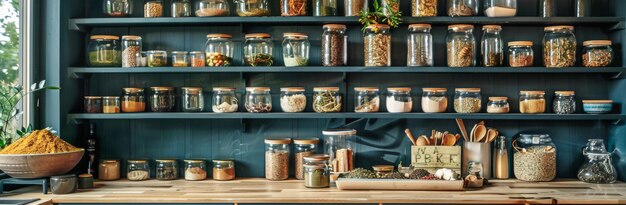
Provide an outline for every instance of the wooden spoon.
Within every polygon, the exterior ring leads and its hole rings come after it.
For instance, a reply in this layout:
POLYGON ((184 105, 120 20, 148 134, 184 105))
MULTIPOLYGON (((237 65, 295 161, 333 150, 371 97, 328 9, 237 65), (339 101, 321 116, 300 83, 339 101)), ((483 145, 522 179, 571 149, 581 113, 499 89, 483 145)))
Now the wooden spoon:
POLYGON ((469 141, 469 138, 468 137, 466 128, 462 119, 458 118, 455 118, 455 120, 462 135, 465 141, 469 141))
POLYGON ((428 137, 424 135, 421 135, 416 139, 415 144, 417 146, 426 146, 430 145, 430 143, 428 137))
POLYGON ((457 140, 456 136, 452 134, 446 134, 445 136, 444 134, 442 145, 447 146, 454 146, 456 144, 457 140))
POLYGON ((477 124, 475 125, 474 126, 471 131, 470 134, 469 139, 470 137, 470 142, 474 142, 476 138, 475 137, 475 133, 478 125, 477 124))
POLYGON ((483 125, 479 125, 478 123, 475 127, 475 131, 473 136, 474 138, 474 142, 481 142, 485 137, 487 133, 487 128, 483 125))
POLYGON ((498 135, 499 134, 497 130, 495 129, 488 129, 487 133, 487 137, 485 139, 485 143, 490 143, 494 141, 498 135))
POLYGON ((416 145, 416 139, 415 139, 413 134, 411 132, 409 128, 406 128, 405 131, 405 133, 413 145, 416 145))

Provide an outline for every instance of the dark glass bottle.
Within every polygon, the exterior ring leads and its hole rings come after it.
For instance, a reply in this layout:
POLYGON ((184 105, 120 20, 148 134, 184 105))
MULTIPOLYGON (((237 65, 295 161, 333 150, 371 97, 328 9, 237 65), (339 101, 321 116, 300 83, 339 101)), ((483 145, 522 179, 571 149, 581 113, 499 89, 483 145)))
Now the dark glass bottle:
POLYGON ((89 134, 85 142, 86 152, 87 162, 88 164, 87 173, 96 176, 96 174, 98 166, 96 162, 98 162, 97 155, 97 136, 95 133, 95 125, 92 123, 90 123, 89 132, 89 134))

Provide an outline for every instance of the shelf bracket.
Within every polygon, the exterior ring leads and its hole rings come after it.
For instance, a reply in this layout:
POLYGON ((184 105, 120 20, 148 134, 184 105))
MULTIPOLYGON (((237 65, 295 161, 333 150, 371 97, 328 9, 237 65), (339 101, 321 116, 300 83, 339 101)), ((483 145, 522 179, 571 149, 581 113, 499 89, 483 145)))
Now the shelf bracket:
POLYGON ((611 75, 607 78, 613 80, 619 79, 621 79, 625 76, 623 76, 623 72, 619 71, 621 72, 618 72, 613 74, 609 74, 611 75))
POLYGON ((618 119, 612 122, 611 124, 614 125, 618 125, 622 122, 622 118, 618 119))
POLYGON ((613 25, 607 30, 612 31, 622 30, 626 28, 623 21, 619 21, 621 22, 616 23, 613 25))

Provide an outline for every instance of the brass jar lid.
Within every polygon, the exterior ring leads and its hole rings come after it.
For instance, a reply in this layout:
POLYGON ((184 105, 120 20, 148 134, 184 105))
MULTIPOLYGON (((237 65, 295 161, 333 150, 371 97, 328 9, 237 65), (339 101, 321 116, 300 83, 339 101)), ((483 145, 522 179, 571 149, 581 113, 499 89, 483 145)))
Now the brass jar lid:
POLYGON ((533 42, 531 41, 510 41, 512 42, 508 42, 508 46, 532 46, 533 44, 533 42))
POLYGON ((379 88, 375 87, 355 87, 354 90, 357 91, 369 91, 374 92, 379 91, 379 88))
POLYGON ((422 88, 422 91, 425 92, 447 92, 447 88, 422 88))
POLYGON ((339 91, 339 87, 314 87, 314 89, 312 89, 316 92, 321 91, 339 91))
POLYGON ((119 40, 120 37, 119 36, 109 35, 94 35, 90 36, 90 39, 93 40, 119 40))

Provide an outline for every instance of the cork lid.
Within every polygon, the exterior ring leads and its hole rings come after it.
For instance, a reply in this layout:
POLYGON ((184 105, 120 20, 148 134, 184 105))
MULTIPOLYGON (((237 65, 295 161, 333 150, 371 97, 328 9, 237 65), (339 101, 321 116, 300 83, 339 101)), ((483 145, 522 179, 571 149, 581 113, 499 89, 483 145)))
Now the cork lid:
POLYGON ((324 135, 345 136, 356 135, 357 131, 353 129, 329 129, 322 131, 323 136, 324 135))
POLYGON ((482 28, 482 30, 502 30, 502 27, 499 25, 484 25, 482 28))
POLYGON ((470 30, 474 28, 474 26, 469 24, 453 24, 455 25, 450 25, 448 26, 448 30, 459 31, 461 31, 470 30))
POLYGON ((462 92, 479 92, 482 90, 479 88, 455 88, 455 91, 462 92))
POLYGON ((103 159, 101 160, 100 161, 100 162, 105 163, 115 163, 120 161, 116 159, 103 159))
POLYGON ((125 40, 139 40, 143 39, 139 36, 130 35, 129 35, 122 36, 122 39, 125 40))
POLYGON ((608 40, 588 40, 583 42, 583 46, 588 46, 592 45, 605 46, 612 45, 612 41, 608 40))
POLYGON ((314 91, 339 91, 339 87, 314 87, 314 91))
POLYGON ((390 92, 401 92, 399 91, 410 92, 411 90, 411 88, 407 87, 391 87, 386 89, 390 92))
POLYGON ((331 156, 322 154, 317 154, 315 155, 307 156, 303 157, 304 160, 309 161, 322 161, 329 160, 331 156))
POLYGON ((182 161, 185 161, 183 162, 192 163, 200 163, 204 162, 204 160, 198 159, 187 159, 182 161))
POLYGON ((354 90, 357 91, 370 91, 374 92, 379 91, 379 88, 375 87, 355 87, 354 90))
POLYGON ((305 90, 305 88, 303 87, 284 87, 280 88, 280 91, 291 92, 304 92, 305 90))
POLYGON ((102 99, 102 97, 100 96, 84 96, 84 99, 102 99))
POLYGON ((231 159, 215 159, 211 161, 214 163, 232 163, 235 161, 231 159))
POLYGON ((508 100, 508 97, 489 97, 488 99, 491 101, 504 101, 508 100))
POLYGON ((324 27, 322 28, 335 29, 346 29, 346 26, 342 24, 326 24, 322 26, 324 27))
POLYGON ((183 87, 180 89, 184 90, 195 91, 200 91, 203 89, 200 87, 183 87))
POLYGON ((575 91, 556 91, 554 92, 556 95, 567 96, 575 95, 575 91))
POLYGON ((138 159, 131 159, 126 161, 128 162, 126 163, 148 163, 148 160, 138 159))
POLYGON ((544 31, 549 31, 564 30, 562 29, 569 30, 574 30, 574 27, 572 26, 564 25, 561 25, 557 26, 549 26, 544 28, 544 31))
POLYGON ((407 27, 409 28, 412 29, 410 28, 415 29, 423 29, 428 28, 429 30, 432 26, 429 24, 411 24, 407 27))
POLYGON ((293 140, 294 144, 317 144, 319 143, 319 139, 317 138, 312 138, 308 139, 295 139, 293 140))
POLYGON ((207 33, 206 38, 230 38, 228 39, 232 38, 232 35, 228 34, 221 34, 217 33, 219 34, 208 34, 207 33))
POLYGON ((395 168, 394 165, 376 165, 372 166, 373 167, 371 168, 375 171, 392 172, 394 169, 395 168))
POLYGON ((103 99, 113 99, 113 100, 121 98, 118 96, 102 96, 103 99))
POLYGON ((245 38, 270 38, 271 36, 270 34, 264 33, 253 33, 249 34, 247 34, 246 33, 245 38))
POLYGON ((282 138, 278 139, 266 139, 264 140, 265 144, 289 144, 291 143, 291 139, 289 138, 282 138))
POLYGON ((368 26, 365 28, 371 29, 375 28, 382 29, 389 29, 390 27, 389 25, 385 24, 372 24, 368 26))
POLYGON ((447 92, 447 88, 422 88, 422 91, 425 92, 447 92))
POLYGON ((177 161, 174 159, 157 159, 154 161, 164 163, 172 163, 177 161))
POLYGON ((269 91, 272 90, 268 87, 246 87, 246 91, 269 91))
POLYGON ((301 33, 284 33, 283 36, 285 38, 307 38, 308 36, 307 34, 301 33))
POLYGON ((545 95, 545 91, 520 91, 520 95, 545 95))
POLYGON ((95 40, 119 40, 119 36, 107 35, 92 35, 90 38, 90 39, 95 40))
POLYGON ((142 92, 145 90, 142 88, 123 88, 122 90, 127 93, 133 93, 142 92))
POLYGON ((150 87, 151 90, 156 91, 167 91, 174 90, 174 87, 165 87, 160 86, 158 87, 150 87))
POLYGON ((533 42, 531 41, 510 41, 512 42, 508 42, 508 46, 532 46, 533 44, 533 42))
POLYGON ((582 100, 582 102, 586 104, 586 103, 593 104, 612 104, 613 102, 613 100, 582 100))
POLYGON ((174 55, 183 54, 181 55, 186 55, 189 53, 186 51, 171 51, 171 54, 174 55))
POLYGON ((228 87, 215 87, 214 86, 213 91, 234 91, 235 89, 236 88, 228 87))

